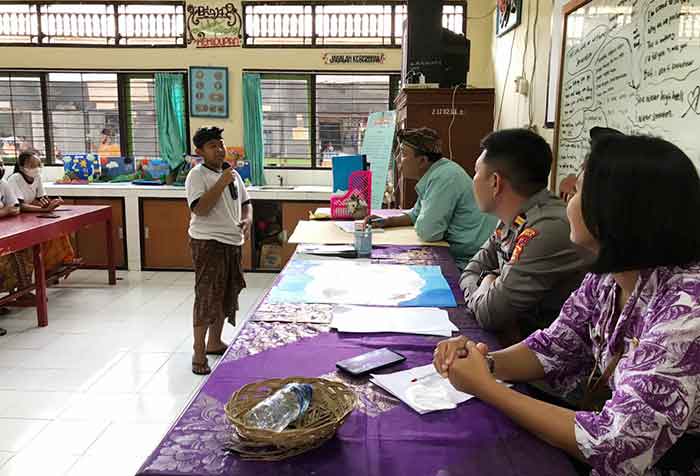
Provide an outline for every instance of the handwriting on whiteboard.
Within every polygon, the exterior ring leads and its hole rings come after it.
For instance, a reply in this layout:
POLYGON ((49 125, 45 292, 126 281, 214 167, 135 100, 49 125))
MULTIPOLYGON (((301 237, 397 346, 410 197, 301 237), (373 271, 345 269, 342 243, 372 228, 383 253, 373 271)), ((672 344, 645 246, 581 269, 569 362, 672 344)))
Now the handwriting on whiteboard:
POLYGON ((672 141, 684 150, 696 163, 700 165, 700 142, 696 138, 700 127, 700 36, 693 28, 693 12, 700 10, 700 0, 594 0, 568 16, 560 104, 560 115, 558 140, 557 185, 569 175, 578 172, 589 150, 589 130, 595 126, 612 127, 628 133, 652 134, 672 141))

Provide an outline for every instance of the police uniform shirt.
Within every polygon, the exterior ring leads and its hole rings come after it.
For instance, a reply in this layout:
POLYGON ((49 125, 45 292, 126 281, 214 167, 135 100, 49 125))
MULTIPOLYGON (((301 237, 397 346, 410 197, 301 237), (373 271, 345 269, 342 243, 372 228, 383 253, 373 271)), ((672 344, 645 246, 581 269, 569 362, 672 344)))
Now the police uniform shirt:
POLYGON ((547 327, 558 315, 564 302, 580 284, 590 262, 570 240, 570 228, 566 213, 566 204, 545 189, 532 196, 524 205, 511 224, 499 223, 494 233, 468 264, 460 280, 460 287, 464 292, 467 306, 484 329, 492 331, 504 331, 516 324, 522 334, 528 334, 535 329, 547 327), (484 275, 490 273, 498 278, 488 290, 478 292, 479 285, 484 275))

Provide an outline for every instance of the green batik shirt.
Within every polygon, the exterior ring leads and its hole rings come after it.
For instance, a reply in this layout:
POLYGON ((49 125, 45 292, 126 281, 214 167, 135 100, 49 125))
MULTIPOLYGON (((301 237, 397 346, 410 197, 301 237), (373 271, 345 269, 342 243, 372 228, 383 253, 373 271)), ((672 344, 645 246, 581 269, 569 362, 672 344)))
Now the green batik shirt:
POLYGON ((414 207, 408 214, 414 224, 417 235, 424 241, 430 242, 443 240, 449 243, 451 254, 462 271, 471 258, 488 239, 495 228, 497 220, 493 217, 483 213, 477 207, 473 194, 473 181, 460 165, 446 158, 442 158, 434 163, 416 185, 418 198, 414 207))

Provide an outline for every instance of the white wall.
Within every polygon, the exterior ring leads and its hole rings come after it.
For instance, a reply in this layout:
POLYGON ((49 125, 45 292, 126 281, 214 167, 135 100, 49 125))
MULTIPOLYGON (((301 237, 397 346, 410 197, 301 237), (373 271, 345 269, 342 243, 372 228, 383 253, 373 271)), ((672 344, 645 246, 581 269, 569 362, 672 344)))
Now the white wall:
POLYGON ((531 124, 551 143, 553 139, 553 129, 544 129, 547 88, 549 54, 551 43, 550 33, 552 10, 552 0, 523 0, 523 11, 521 25, 502 37, 496 38, 494 28, 494 38, 492 52, 494 66, 496 101, 495 128, 500 129, 526 126, 531 124), (516 93, 514 79, 523 74, 531 84, 528 98, 516 93), (532 101, 532 122, 530 119, 529 106, 532 101), (535 75, 531 74, 535 65, 535 75))

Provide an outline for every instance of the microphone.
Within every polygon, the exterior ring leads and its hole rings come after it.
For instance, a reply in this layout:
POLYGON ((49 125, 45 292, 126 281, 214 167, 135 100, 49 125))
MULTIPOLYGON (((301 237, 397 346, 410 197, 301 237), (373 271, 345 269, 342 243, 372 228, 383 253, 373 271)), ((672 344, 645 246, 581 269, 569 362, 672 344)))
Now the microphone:
MULTIPOLYGON (((235 182, 233 182, 228 185, 228 187, 231 195, 234 201, 238 199, 238 194, 235 182)), ((227 169, 231 167, 230 163, 224 161, 222 165, 222 171, 227 169)))

